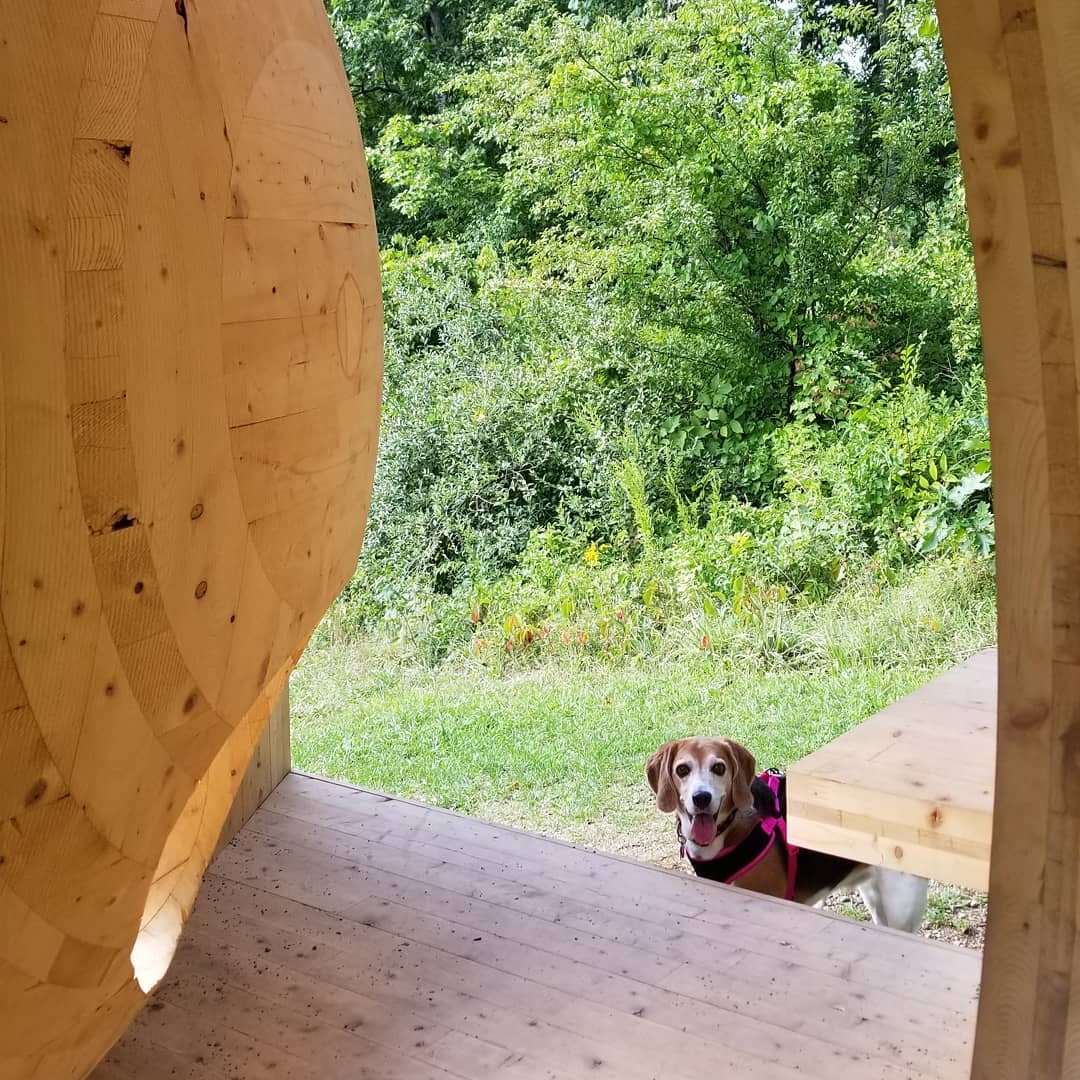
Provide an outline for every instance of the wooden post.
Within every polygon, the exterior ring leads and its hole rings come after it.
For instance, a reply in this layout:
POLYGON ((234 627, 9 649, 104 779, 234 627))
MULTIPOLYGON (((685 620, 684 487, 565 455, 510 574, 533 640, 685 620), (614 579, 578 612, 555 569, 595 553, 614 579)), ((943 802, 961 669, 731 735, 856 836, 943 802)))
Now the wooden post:
POLYGON ((240 785, 217 844, 217 851, 229 843, 291 769, 289 690, 286 682, 286 688, 273 709, 240 785))
POLYGON ((940 0, 938 9, 954 101, 978 279, 991 426, 998 549, 999 653, 998 733, 988 930, 973 1069, 976 1078, 1018 1080, 1080 1075, 1080 606, 1080 447, 1078 443, 1077 320, 1080 308, 1080 9, 1075 0, 940 0))

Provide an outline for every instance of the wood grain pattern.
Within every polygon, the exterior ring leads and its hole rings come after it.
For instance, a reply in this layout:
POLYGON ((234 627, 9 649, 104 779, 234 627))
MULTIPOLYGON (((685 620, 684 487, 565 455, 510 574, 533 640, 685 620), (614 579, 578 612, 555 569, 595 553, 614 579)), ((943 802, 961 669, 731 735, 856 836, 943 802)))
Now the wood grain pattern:
POLYGON ((984 4, 963 0, 940 0, 939 15, 956 115, 978 281, 993 450, 999 616, 998 731, 988 931, 973 1075, 980 1078, 1047 1078, 1080 1073, 1080 1017, 1077 1013, 1080 895, 1080 807, 1075 780, 1080 733, 1080 474, 1076 322, 1080 297, 1080 163, 1076 151, 1080 81, 1075 48, 1080 35, 1080 7, 1062 0, 984 4))
POLYGON ((75 119, 75 134, 81 138, 131 142, 135 134, 135 111, 154 26, 149 20, 99 13, 94 22, 75 119))
POLYGON ((0 448, 0 1075, 6 1080, 65 1080, 85 1076, 145 1000, 144 990, 164 972, 237 791, 248 814, 287 768, 288 735, 265 727, 307 636, 355 566, 369 497, 381 390, 381 299, 370 190, 355 110, 322 4, 315 0, 246 0, 177 4, 160 0, 15 0, 0 7, 0 448), (320 328, 303 339, 304 376, 293 371, 295 326, 252 322, 277 280, 291 287, 292 315, 320 328), (305 516, 312 491, 296 477, 314 478, 321 512, 305 516), (303 430, 311 410, 327 410, 331 422, 303 430), (257 409, 257 434, 234 403, 257 409))
POLYGON ((988 883, 992 826, 996 732, 997 649, 988 649, 944 674, 789 768, 788 773, 789 831, 794 844, 985 891, 988 883))
POLYGON ((174 1080, 200 1080, 205 1076, 378 1077, 382 1080, 624 1077, 630 1080, 742 1074, 790 1080, 846 1074, 865 1080, 966 1077, 980 958, 960 950, 458 816, 292 774, 214 862, 172 971, 153 1003, 95 1073, 94 1080, 142 1076, 147 1062, 167 1060, 174 1080))
POLYGON ((217 851, 226 846, 261 806, 291 770, 291 757, 289 695, 287 687, 272 710, 269 720, 251 758, 217 842, 217 851))
MULTIPOLYGON (((242 777, 303 640, 348 574, 359 543, 375 450, 381 341, 376 243, 356 116, 322 6, 314 0, 169 4, 154 0, 19 0, 1 5, 0 170, 0 794, 0 1068, 6 1077, 80 1077, 144 1003, 131 958, 143 946, 168 958, 242 777), (330 421, 305 445, 304 418, 330 421), (297 377, 298 329, 311 371, 297 377), (262 349, 279 321, 280 345, 262 349)), ((702 885, 516 838, 366 797, 319 794, 320 819, 308 821, 310 797, 293 784, 280 812, 294 858, 256 825, 220 885, 227 909, 251 914, 228 947, 245 955, 220 977, 228 952, 191 960, 193 986, 161 1010, 168 1035, 150 1059, 138 1047, 108 1063, 113 1075, 147 1075, 147 1062, 223 1076, 242 1054, 250 1075, 302 1075, 309 1046, 382 1076, 594 1075, 606 1066, 631 1077, 726 1066, 785 1077, 864 1067, 870 1076, 959 1075, 974 973, 919 945, 757 899, 694 904, 702 885), (428 894, 399 860, 422 829, 428 867, 504 866, 480 896, 441 886, 428 894), (766 987, 761 965, 790 926, 800 929, 798 968, 827 976, 822 996, 766 987), (714 955, 716 934, 751 941, 737 956, 748 967, 708 979, 681 950, 714 955), (241 981, 244 963, 259 962, 260 937, 280 948, 280 993, 241 981), (430 1049, 384 1018, 419 1007, 441 1026, 430 1049), (350 1031, 344 1015, 381 1008, 378 1038, 350 1031), (208 1018, 195 1006, 223 985, 234 1012, 208 1018), (261 1057, 247 1032, 266 1008, 275 1021, 261 1057), (928 972, 919 1013, 906 999, 912 964, 928 972), (540 874, 546 884, 525 916, 515 909, 540 874), (312 1024, 293 984, 332 1019, 312 1024), (318 967, 298 959, 313 934, 323 948, 318 967), (190 1049, 210 1039, 222 1052, 200 1064, 190 1049), (281 899, 261 886, 262 866, 273 866, 281 899), (643 893, 644 921, 617 893, 643 893), (752 1014, 767 999, 771 1021, 752 1014)), ((973 1068, 976 1077, 1054 1077, 1080 1074, 1080 994, 1074 994, 1080 911, 1080 427, 1075 320, 1080 306, 1080 8, 1063 0, 940 0, 940 20, 951 75, 978 275, 994 453, 1000 625, 997 743, 989 931, 973 1068)), ((978 813, 948 810, 955 862, 985 860, 978 813)), ((921 762, 914 748, 883 743, 875 782, 921 762)), ((952 782, 977 794, 983 763, 965 754, 952 782)), ((876 816, 903 819, 903 804, 881 801, 876 816)), ((956 755, 967 743, 940 732, 940 744, 956 755)))

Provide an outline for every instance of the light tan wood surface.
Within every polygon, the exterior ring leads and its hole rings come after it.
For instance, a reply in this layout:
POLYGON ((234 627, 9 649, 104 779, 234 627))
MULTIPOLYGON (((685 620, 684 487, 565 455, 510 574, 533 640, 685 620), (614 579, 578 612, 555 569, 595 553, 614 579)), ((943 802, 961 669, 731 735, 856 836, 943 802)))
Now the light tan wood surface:
POLYGON ((788 768, 789 833, 794 844, 874 864, 885 865, 925 877, 984 890, 988 883, 992 826, 996 729, 997 649, 986 649, 788 768))
POLYGON ((1080 743, 1080 435, 1077 321, 1080 303, 1080 6, 1073 0, 985 3, 973 0, 939 0, 938 11, 952 91, 977 273, 993 453, 999 625, 998 735, 989 916, 973 1076, 1017 1080, 1080 1076, 1080 787, 1077 783, 1080 743))
POLYGON ((381 372, 381 303, 376 236, 363 150, 345 74, 320 0, 10 0, 0 8, 0 1078, 59 1080, 83 1076, 123 1029, 168 960, 267 717, 312 629, 356 565, 374 464, 381 372))
POLYGON ((225 846, 251 817, 291 769, 290 718, 289 694, 287 688, 271 711, 268 721, 253 752, 217 841, 217 851, 225 846))
POLYGON ((391 1080, 614 1077, 639 1080, 731 1075, 770 1078, 959 1078, 967 1076, 979 964, 977 954, 779 901, 293 773, 281 784, 212 866, 172 970, 151 1004, 94 1075, 94 1080, 307 1078, 391 1080))

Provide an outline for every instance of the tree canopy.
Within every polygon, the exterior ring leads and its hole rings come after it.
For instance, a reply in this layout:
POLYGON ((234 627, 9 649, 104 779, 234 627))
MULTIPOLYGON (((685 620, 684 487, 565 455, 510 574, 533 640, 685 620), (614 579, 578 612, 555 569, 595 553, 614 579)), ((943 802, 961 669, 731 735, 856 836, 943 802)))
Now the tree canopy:
POLYGON ((568 545, 641 545, 642 519, 625 479, 631 474, 657 534, 700 522, 722 504, 777 538, 799 513, 824 534, 822 567, 843 558, 911 559, 946 544, 989 548, 988 471, 974 283, 945 69, 930 5, 903 1, 881 8, 814 0, 795 5, 753 0, 677 0, 646 4, 604 0, 330 0, 368 148, 382 245, 387 319, 387 375, 383 447, 366 557, 383 583, 421 576, 441 591, 513 567, 542 532, 568 545))

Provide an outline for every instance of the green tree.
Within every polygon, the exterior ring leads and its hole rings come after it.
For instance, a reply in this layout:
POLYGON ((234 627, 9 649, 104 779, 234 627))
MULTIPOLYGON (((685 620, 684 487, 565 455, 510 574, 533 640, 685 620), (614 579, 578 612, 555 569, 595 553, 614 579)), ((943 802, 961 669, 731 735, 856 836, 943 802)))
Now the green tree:
POLYGON ((592 537, 617 529, 623 503, 611 485, 611 470, 632 434, 656 504, 694 494, 702 485, 761 504, 784 495, 774 437, 792 423, 811 425, 831 439, 855 409, 899 385, 906 347, 919 343, 919 382, 931 394, 959 395, 979 357, 974 295, 944 66, 925 6, 898 4, 870 45, 858 17, 816 26, 808 48, 806 18, 758 0, 701 0, 627 11, 601 2, 570 10, 545 0, 441 8, 435 31, 428 6, 383 8, 366 0, 334 0, 335 17, 368 133, 385 254, 388 331, 387 417, 371 551, 406 550, 408 531, 424 531, 426 560, 449 588, 470 562, 511 564, 535 529, 554 523, 592 537))

